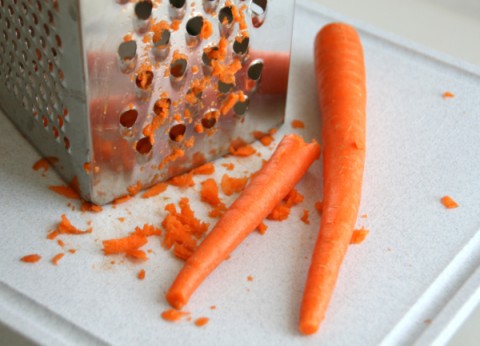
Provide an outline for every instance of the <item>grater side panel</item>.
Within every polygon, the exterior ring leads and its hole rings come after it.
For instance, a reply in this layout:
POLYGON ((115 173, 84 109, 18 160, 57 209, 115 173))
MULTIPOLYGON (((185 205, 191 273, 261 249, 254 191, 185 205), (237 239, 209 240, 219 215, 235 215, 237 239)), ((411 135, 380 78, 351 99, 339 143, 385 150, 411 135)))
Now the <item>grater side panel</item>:
POLYGON ((45 1, 17 0, 1 0, 0 15, 0 30, 3 40, 0 44, 0 76, 5 82, 0 88, 0 107, 16 126, 44 157, 48 158, 62 177, 84 192, 83 197, 89 200, 89 178, 81 166, 89 154, 85 80, 81 43, 78 0, 45 1))
POLYGON ((88 67, 88 103, 93 156, 92 167, 92 198, 95 203, 102 204, 131 193, 138 186, 144 187, 182 173, 204 162, 212 160, 229 152, 229 147, 240 139, 247 143, 254 141, 253 131, 267 132, 282 123, 284 118, 293 17, 294 1, 257 0, 219 1, 104 1, 81 0, 83 41, 88 67), (237 59, 241 64, 229 86, 229 76, 214 75, 212 65, 205 64, 204 55, 207 48, 220 46, 226 42, 224 60, 217 64, 231 67, 237 59), (199 18, 211 24, 212 35, 201 39, 195 30, 195 20, 199 18), (274 85, 278 74, 284 75, 283 85, 274 85), (158 111, 157 103, 164 104, 168 112, 158 111), (241 44, 246 36, 250 41, 244 51, 241 44), (253 67, 260 62, 263 67, 263 74, 253 67), (243 28, 236 19, 244 15, 243 28), (164 116, 158 126, 152 126, 160 116, 164 116), (225 106, 235 95, 233 107, 225 106), (185 4, 178 9, 171 4, 185 4), (162 29, 163 22, 168 28, 162 29))

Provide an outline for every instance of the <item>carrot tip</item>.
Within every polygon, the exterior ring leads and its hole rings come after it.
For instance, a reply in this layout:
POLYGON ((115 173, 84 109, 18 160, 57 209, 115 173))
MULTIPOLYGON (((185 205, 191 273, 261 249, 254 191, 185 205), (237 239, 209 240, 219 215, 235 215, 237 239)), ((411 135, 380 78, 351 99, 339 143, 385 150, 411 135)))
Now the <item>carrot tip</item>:
POLYGON ((177 309, 181 309, 186 305, 187 301, 187 299, 180 293, 172 292, 168 292, 166 296, 166 298, 168 302, 173 308, 177 309))
POLYGON ((319 326, 320 325, 309 322, 311 323, 304 322, 306 323, 301 323, 299 327, 300 332, 305 335, 311 335, 317 332, 319 328, 319 326))

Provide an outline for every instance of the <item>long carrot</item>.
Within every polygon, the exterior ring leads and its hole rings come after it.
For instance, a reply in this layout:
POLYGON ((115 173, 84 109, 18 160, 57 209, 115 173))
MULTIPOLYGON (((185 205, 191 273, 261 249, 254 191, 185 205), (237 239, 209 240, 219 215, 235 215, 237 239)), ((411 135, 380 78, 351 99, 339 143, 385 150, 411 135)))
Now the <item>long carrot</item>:
POLYGON ((167 293, 166 298, 171 305, 178 309, 185 305, 195 290, 208 275, 254 230, 282 199, 292 190, 296 183, 300 180, 314 160, 320 156, 320 145, 315 142, 309 144, 304 142, 302 138, 296 135, 286 135, 280 143, 270 159, 255 176, 238 198, 225 213, 205 239, 187 261, 167 293))
POLYGON ((365 150, 366 95, 365 69, 362 46, 358 34, 355 29, 345 24, 335 23, 325 26, 317 35, 315 41, 315 66, 320 108, 323 126, 322 134, 324 150, 323 162, 324 186, 324 197, 321 223, 308 274, 301 307, 299 328, 302 333, 309 334, 315 333, 323 319, 334 288, 343 259, 351 239, 357 216, 360 199, 364 166, 365 150))

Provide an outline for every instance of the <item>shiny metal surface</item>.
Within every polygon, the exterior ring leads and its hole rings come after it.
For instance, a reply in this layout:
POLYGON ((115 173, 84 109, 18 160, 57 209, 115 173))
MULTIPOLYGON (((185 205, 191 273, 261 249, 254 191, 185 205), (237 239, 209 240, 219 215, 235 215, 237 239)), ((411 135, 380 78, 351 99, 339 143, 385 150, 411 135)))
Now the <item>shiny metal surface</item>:
POLYGON ((189 170, 193 167, 227 153, 232 140, 253 141, 252 131, 266 131, 283 123, 286 95, 294 1, 255 0, 251 1, 96 1, 92 0, 66 1, 0 0, 2 4, 0 30, 9 36, 1 46, 0 72, 7 81, 6 87, 0 89, 0 101, 5 112, 43 155, 58 158, 58 170, 69 183, 76 177, 83 197, 100 205, 129 193, 128 186, 147 186, 189 170), (21 31, 20 38, 14 37, 17 29, 21 31))

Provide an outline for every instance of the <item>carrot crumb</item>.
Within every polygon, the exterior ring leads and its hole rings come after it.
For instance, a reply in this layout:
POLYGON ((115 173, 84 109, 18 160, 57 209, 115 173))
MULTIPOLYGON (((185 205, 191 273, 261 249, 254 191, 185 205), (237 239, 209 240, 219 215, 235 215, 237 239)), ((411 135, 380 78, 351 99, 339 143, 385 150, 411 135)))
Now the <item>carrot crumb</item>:
POLYGON ((59 253, 53 257, 51 261, 55 266, 59 264, 57 263, 63 258, 65 254, 63 253, 59 253))
POLYGON ((86 201, 83 201, 81 205, 80 210, 83 212, 100 212, 104 209, 100 206, 86 201))
POLYGON ((224 174, 221 181, 221 188, 224 194, 228 196, 230 196, 235 193, 241 192, 244 188, 247 183, 248 179, 248 178, 245 177, 241 178, 237 178, 231 177, 226 174, 224 174))
POLYGON ((131 196, 135 196, 142 188, 142 184, 141 181, 137 181, 137 183, 129 186, 130 187, 127 187, 128 194, 131 196))
POLYGON ((218 193, 218 187, 216 181, 213 179, 207 179, 201 183, 202 187, 201 192, 200 190, 201 200, 211 205, 212 206, 216 206, 222 202, 219 198, 218 193))
POLYGON ((248 281, 253 281, 254 280, 253 276, 249 275, 247 278, 248 281))
POLYGON ((291 125, 294 129, 301 128, 303 129, 305 126, 303 122, 303 121, 295 119, 296 120, 292 120, 291 125))
POLYGON ((137 277, 139 280, 143 280, 145 278, 145 274, 146 274, 144 269, 142 269, 138 272, 137 277))
POLYGON ((441 202, 447 209, 451 209, 456 208, 459 206, 457 202, 453 200, 450 196, 445 196, 441 198, 441 202))
POLYGON ((72 187, 63 185, 55 186, 50 185, 52 186, 48 186, 49 189, 54 192, 64 197, 71 199, 80 199, 79 195, 72 187))
POLYGON ((29 254, 31 255, 27 255, 21 258, 20 260, 27 263, 34 263, 39 261, 42 257, 40 255, 36 254, 29 254))
POLYGON ((123 223, 125 221, 125 217, 119 217, 116 219, 123 223))
POLYGON ((197 319, 196 318, 195 322, 194 322, 197 327, 202 327, 206 325, 209 321, 209 318, 205 317, 201 317, 197 319))
POLYGON ((41 158, 33 164, 32 169, 36 171, 42 169, 44 173, 47 171, 48 171, 49 166, 48 162, 46 158, 41 158))
POLYGON ((243 157, 247 157, 252 155, 256 153, 256 151, 252 146, 247 144, 248 145, 239 146, 241 147, 235 148, 234 146, 230 145, 229 150, 230 154, 231 154, 234 156, 243 157))
POLYGON ((175 256, 181 259, 187 259, 193 252, 196 248, 198 243, 208 229, 209 224, 202 222, 196 218, 191 208, 190 207, 188 198, 183 198, 179 201, 180 211, 179 213, 174 204, 169 204, 164 207, 168 214, 162 222, 162 226, 165 230, 165 236, 162 243, 163 247, 170 250, 173 246, 173 252, 175 256))
POLYGON ((369 231, 362 227, 361 229, 355 230, 353 232, 352 237, 350 241, 350 244, 358 244, 362 243, 365 239, 369 232, 369 231))
POLYGON ((175 186, 180 187, 190 187, 195 185, 195 183, 192 178, 193 178, 193 174, 189 173, 184 174, 176 176, 168 180, 168 183, 175 186))
POLYGON ((116 198, 111 202, 115 205, 116 205, 124 203, 131 199, 131 196, 127 195, 123 196, 121 196, 116 198))
POLYGON ((213 163, 210 162, 202 165, 196 168, 195 168, 191 171, 193 175, 209 175, 214 173, 215 172, 215 168, 213 164, 213 163))
POLYGON ((232 163, 223 163, 222 166, 226 168, 229 171, 233 170, 235 167, 236 166, 232 163))
POLYGON ((72 254, 76 253, 76 250, 74 249, 69 249, 68 252, 72 254))
POLYGON ((52 231, 48 234, 47 238, 51 240, 56 238, 59 234, 66 234, 79 235, 83 234, 90 233, 92 232, 92 228, 88 228, 87 230, 83 231, 79 229, 72 225, 64 213, 61 216, 61 220, 57 226, 55 230, 52 231))
POLYGON ((442 94, 442 95, 444 99, 446 99, 455 97, 456 96, 452 93, 448 91, 447 91, 442 94))
POLYGON ((166 190, 168 186, 168 184, 162 182, 154 185, 147 190, 142 194, 142 198, 148 198, 159 195, 160 194, 166 190))
POLYGON ((210 306, 211 311, 212 310, 216 310, 214 309, 218 308, 214 305, 210 306))
POLYGON ((58 245, 62 247, 66 246, 65 245, 65 243, 60 239, 58 239, 57 242, 58 245))
POLYGON ((303 210, 303 215, 301 217, 301 221, 308 225, 309 223, 310 225, 309 216, 309 211, 306 209, 303 210))
POLYGON ((163 312, 162 311, 161 317, 165 320, 171 322, 176 322, 180 320, 183 317, 190 314, 190 313, 182 311, 173 309, 169 309, 163 312))
POLYGON ((315 207, 319 215, 321 215, 323 210, 323 201, 318 201, 315 203, 315 207))
POLYGON ((257 229, 260 234, 265 234, 267 229, 268 229, 268 226, 266 225, 262 222, 261 224, 257 226, 257 229))

